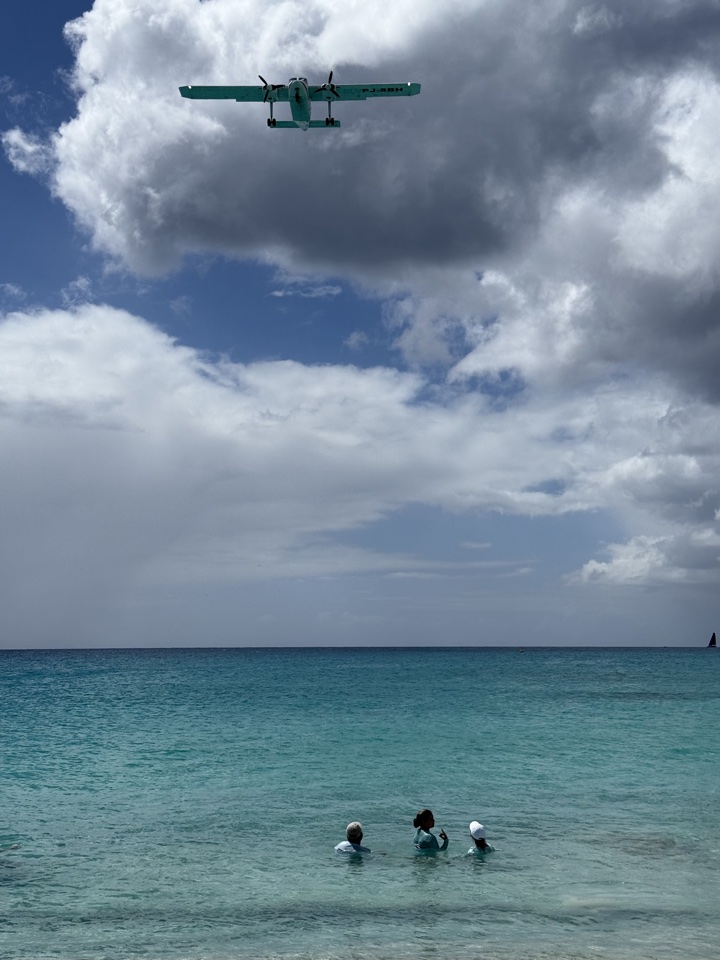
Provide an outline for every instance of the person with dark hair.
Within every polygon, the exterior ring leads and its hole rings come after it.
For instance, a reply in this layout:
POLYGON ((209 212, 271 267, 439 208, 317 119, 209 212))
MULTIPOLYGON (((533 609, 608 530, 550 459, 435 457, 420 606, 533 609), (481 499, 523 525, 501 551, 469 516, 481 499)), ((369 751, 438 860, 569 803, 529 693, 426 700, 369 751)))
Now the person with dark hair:
POLYGON ((442 846, 435 835, 429 831, 435 826, 433 812, 427 809, 421 809, 413 820, 413 825, 416 829, 416 834, 414 840, 415 849, 421 852, 443 851, 441 850, 447 850, 449 839, 445 832, 441 829, 438 835, 442 841, 442 846))

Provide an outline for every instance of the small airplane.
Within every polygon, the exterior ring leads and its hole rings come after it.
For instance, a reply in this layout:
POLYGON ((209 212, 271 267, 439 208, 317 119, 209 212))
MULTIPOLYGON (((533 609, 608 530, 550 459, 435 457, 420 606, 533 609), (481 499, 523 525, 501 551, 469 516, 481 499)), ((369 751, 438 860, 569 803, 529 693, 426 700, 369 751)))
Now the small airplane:
POLYGON ((227 99, 239 102, 263 102, 269 104, 270 114, 266 124, 272 128, 297 128, 305 130, 318 127, 340 127, 340 121, 332 117, 332 104, 337 100, 364 100, 370 97, 411 96, 419 94, 421 89, 420 83, 334 84, 332 70, 326 83, 319 85, 310 85, 306 78, 291 78, 287 84, 269 84, 261 75, 262 86, 183 86, 179 88, 182 97, 194 99, 227 99), (277 102, 289 102, 292 116, 290 121, 277 120, 273 115, 273 105, 277 102), (312 102, 327 101, 328 113, 324 121, 311 119, 312 102))

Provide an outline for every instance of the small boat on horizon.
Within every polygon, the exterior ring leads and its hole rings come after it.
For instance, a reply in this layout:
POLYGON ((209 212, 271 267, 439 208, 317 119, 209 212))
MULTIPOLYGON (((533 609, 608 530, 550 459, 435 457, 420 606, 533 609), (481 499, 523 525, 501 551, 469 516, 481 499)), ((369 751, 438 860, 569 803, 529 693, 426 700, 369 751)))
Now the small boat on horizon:
POLYGON ((708 648, 716 648, 717 646, 716 634, 714 631, 708 644, 708 648))

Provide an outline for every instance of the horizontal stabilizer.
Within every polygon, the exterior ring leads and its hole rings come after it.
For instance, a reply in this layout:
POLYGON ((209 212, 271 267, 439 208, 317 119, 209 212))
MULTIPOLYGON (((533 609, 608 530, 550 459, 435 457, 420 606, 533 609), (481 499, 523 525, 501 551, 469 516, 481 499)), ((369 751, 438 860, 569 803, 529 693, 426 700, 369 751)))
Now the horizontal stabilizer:
MULTIPOLYGON (((295 129, 302 128, 301 124, 294 121, 287 121, 275 120, 272 124, 268 124, 271 129, 280 128, 286 129, 293 128, 295 129)), ((334 124, 328 125, 324 120, 320 121, 310 121, 308 126, 314 128, 324 128, 331 129, 338 128, 342 125, 339 120, 335 119, 334 124)))

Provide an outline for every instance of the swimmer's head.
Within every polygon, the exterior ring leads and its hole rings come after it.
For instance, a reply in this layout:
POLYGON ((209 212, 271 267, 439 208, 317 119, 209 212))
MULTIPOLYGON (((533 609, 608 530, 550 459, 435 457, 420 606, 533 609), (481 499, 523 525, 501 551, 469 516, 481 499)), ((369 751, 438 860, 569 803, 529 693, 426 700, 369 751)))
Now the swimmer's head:
POLYGON ((352 843, 359 843, 363 837, 362 823, 355 821, 348 824, 346 831, 346 836, 348 841, 352 843))
POLYGON ((422 809, 417 814, 413 821, 413 826, 416 828, 428 829, 434 826, 434 817, 432 811, 428 809, 422 809))
POLYGON ((473 839, 485 839, 485 830, 482 824, 477 821, 472 821, 469 825, 469 830, 471 835, 473 839))

